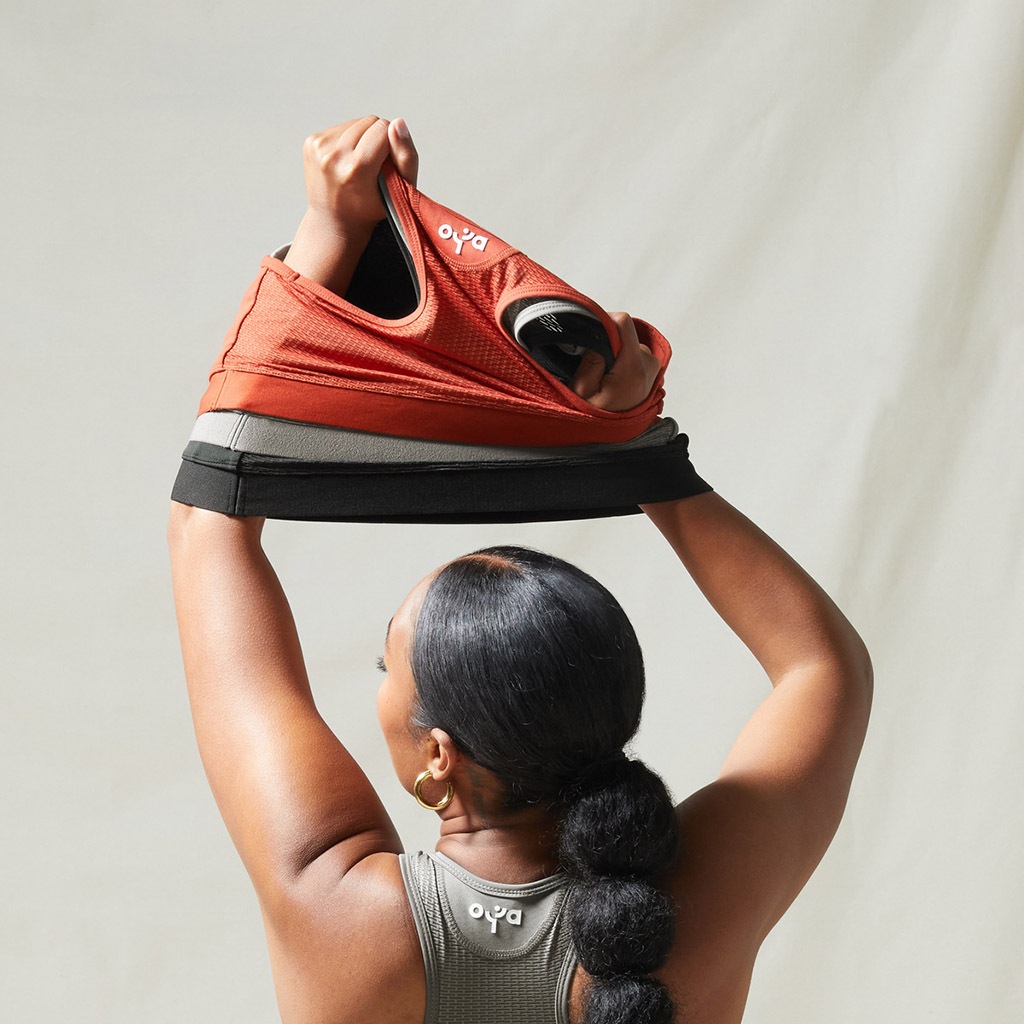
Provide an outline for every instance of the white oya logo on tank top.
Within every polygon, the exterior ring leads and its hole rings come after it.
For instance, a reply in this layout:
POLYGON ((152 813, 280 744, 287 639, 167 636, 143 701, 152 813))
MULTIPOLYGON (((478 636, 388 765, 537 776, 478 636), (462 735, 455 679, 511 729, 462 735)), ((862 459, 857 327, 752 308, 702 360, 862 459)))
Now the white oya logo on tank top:
POLYGON ((490 239, 486 236, 478 234, 468 227, 464 227, 460 232, 447 223, 442 223, 437 230, 441 239, 453 241, 456 255, 461 255, 464 246, 467 242, 477 251, 484 252, 490 239))
POLYGON ((486 910, 481 903, 473 903, 468 907, 471 918, 478 920, 483 918, 490 923, 490 933, 496 935, 499 921, 503 919, 510 925, 518 926, 522 925, 522 910, 517 908, 504 907, 495 903, 493 910, 486 910))

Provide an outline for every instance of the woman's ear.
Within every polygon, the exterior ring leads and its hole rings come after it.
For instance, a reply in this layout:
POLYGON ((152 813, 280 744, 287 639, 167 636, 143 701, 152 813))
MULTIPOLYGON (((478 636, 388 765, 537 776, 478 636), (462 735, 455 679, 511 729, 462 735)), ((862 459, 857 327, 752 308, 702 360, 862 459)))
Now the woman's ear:
POLYGON ((461 755, 450 735, 440 728, 432 728, 429 733, 428 762, 432 777, 440 782, 449 779, 460 759, 461 755))

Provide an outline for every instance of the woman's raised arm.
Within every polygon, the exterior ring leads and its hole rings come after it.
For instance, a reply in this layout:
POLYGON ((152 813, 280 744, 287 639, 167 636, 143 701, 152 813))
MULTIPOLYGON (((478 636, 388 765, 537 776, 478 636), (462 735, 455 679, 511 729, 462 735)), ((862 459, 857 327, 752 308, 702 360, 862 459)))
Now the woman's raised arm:
POLYGON ((370 853, 401 850, 393 825, 366 777, 317 712, 309 686, 296 629, 284 592, 261 546, 262 519, 234 517, 174 503, 168 528, 175 599, 185 668, 198 745, 212 789, 226 825, 265 906, 290 892, 308 866, 331 849, 332 867, 339 875, 370 853))
POLYGON ((643 509, 664 535, 706 597, 762 665, 774 688, 740 733, 716 781, 680 805, 687 891, 705 893, 696 909, 702 927, 720 933, 723 944, 748 943, 752 953, 799 892, 827 848, 839 824, 866 729, 872 694, 872 673, 868 654, 858 634, 829 597, 781 548, 717 494, 648 506, 643 509))
MULTIPOLYGON (((329 870, 338 876, 369 853, 401 850, 396 833, 368 780, 318 714, 311 693, 293 619, 285 595, 261 545, 262 519, 229 516, 177 504, 173 505, 169 531, 176 604, 188 686, 199 747, 214 795, 233 839, 264 903, 287 892, 325 852, 331 851, 329 870)), ((376 223, 386 216, 377 181, 383 163, 390 155, 402 175, 414 181, 419 159, 405 125, 369 116, 330 128, 307 139, 303 149, 308 207, 286 258, 301 273, 343 294, 376 223)))

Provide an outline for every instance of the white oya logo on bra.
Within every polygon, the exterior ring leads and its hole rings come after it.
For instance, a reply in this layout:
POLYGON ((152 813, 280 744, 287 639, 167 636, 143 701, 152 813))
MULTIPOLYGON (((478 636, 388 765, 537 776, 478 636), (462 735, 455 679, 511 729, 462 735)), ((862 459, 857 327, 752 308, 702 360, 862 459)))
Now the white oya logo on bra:
POLYGON ((456 255, 460 255, 465 244, 469 242, 474 249, 481 252, 485 250, 490 238, 476 233, 469 227, 464 228, 459 232, 446 222, 438 227, 438 234, 444 240, 453 240, 456 255))

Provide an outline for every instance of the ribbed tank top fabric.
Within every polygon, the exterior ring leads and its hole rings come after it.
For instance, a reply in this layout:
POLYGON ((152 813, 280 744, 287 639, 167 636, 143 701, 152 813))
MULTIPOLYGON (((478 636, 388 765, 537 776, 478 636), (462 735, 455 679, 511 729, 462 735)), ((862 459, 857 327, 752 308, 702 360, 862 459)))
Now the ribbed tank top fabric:
POLYGON ((442 854, 402 854, 399 862, 423 955, 426 980, 425 1024, 569 1024, 568 1010, 569 990, 577 964, 564 908, 570 882, 563 873, 526 884, 503 884, 479 879, 442 854))

